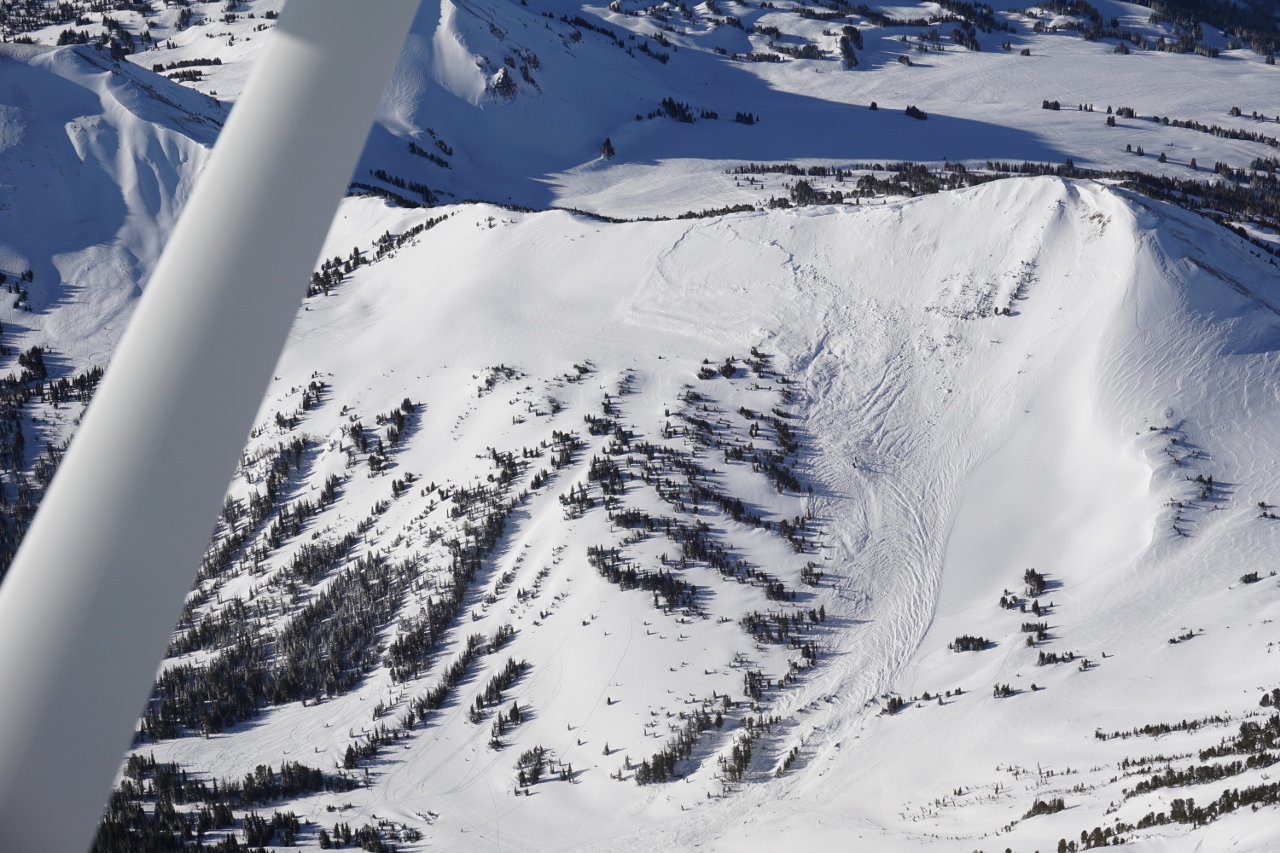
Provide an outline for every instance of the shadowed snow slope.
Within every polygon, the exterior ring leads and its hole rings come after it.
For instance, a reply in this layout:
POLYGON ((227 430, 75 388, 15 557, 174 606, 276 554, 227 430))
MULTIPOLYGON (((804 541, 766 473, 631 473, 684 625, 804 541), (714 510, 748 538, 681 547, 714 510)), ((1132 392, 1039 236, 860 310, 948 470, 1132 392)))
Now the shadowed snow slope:
MULTIPOLYGON (((614 216, 665 215, 735 204, 759 205, 787 192, 790 177, 774 175, 741 182, 724 170, 748 162, 788 161, 806 166, 910 161, 983 167, 987 161, 1073 163, 1086 168, 1140 170, 1172 178, 1201 180, 1220 163, 1244 170, 1256 159, 1274 158, 1280 107, 1277 66, 1205 23, 1196 39, 1222 49, 1220 58, 1153 49, 1183 35, 1171 20, 1153 20, 1150 7, 1110 0, 1091 5, 1115 30, 1093 40, 1065 27, 1071 20, 1011 0, 980 8, 919 2, 881 11, 842 5, 837 11, 730 0, 689 5, 622 0, 596 6, 570 0, 424 0, 388 89, 356 179, 417 202, 422 184, 443 201, 478 199, 537 207, 562 205, 614 216), (979 51, 956 43, 957 14, 977 20, 979 51), (846 69, 839 42, 845 27, 857 27, 857 66, 846 69), (924 123, 903 114, 909 104, 929 114, 924 123), (1221 128, 1214 134, 1195 131, 1186 122, 1221 128), (1122 31, 1131 54, 1115 54, 1122 31), (601 156, 607 138, 616 156, 601 156)), ((125 63, 160 69, 193 88, 234 102, 271 33, 282 0, 238 0, 232 15, 217 4, 170 5, 147 13, 117 8, 110 17, 122 30, 151 37, 149 49, 130 54, 125 63)), ((56 24, 33 34, 44 43, 55 43, 67 26, 56 24)), ((82 30, 90 39, 104 32, 94 14, 82 30)))
POLYGON ((0 48, 0 266, 12 285, 28 269, 34 274, 19 305, 11 296, 0 309, 5 326, 29 332, 27 344, 44 344, 46 334, 79 363, 91 358, 103 365, 123 326, 139 284, 149 273, 227 112, 216 101, 129 64, 111 62, 105 53, 86 47, 54 49, 3 44, 0 48))

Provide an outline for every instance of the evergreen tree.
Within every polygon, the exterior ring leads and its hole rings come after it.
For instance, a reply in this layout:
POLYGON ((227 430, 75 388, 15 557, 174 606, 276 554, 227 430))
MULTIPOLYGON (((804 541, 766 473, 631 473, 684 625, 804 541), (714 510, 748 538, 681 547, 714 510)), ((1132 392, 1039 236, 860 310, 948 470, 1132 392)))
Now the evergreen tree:
POLYGON ((849 35, 841 35, 839 39, 839 48, 842 58, 842 65, 847 71, 858 66, 858 60, 849 35))

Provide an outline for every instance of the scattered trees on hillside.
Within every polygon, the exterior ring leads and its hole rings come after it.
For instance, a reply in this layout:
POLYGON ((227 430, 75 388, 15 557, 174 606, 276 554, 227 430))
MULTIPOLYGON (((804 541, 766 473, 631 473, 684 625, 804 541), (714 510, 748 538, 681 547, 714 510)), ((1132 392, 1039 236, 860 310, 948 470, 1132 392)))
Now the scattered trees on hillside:
MULTIPOLYGON (((450 168, 449 162, 435 153, 420 147, 415 141, 410 141, 408 147, 411 154, 421 157, 443 168, 450 168)), ((441 141, 437 140, 438 144, 441 141)))
MULTIPOLYGON (((1248 770, 1270 767, 1277 761, 1274 752, 1280 745, 1280 714, 1273 714, 1264 720, 1246 719, 1240 723, 1238 734, 1224 738, 1216 745, 1199 750, 1198 763, 1183 767, 1167 766, 1150 774, 1125 791, 1124 799, 1128 800, 1163 789, 1203 785, 1241 774, 1248 770), (1205 763, 1212 760, 1235 756, 1244 758, 1220 763, 1205 763)), ((1175 798, 1170 803, 1168 811, 1150 812, 1135 822, 1118 821, 1112 826, 1081 831, 1079 843, 1060 839, 1057 850, 1080 850, 1125 843, 1127 836, 1136 831, 1171 824, 1190 824, 1193 828, 1205 825, 1240 809, 1280 804, 1280 783, 1266 781, 1265 774, 1261 784, 1223 788, 1217 798, 1198 806, 1194 798, 1175 798)), ((1094 733, 1099 740, 1140 736, 1156 737, 1175 731, 1194 731, 1203 726, 1228 724, 1229 720, 1220 715, 1174 724, 1150 724, 1128 732, 1094 733)), ((1124 759, 1119 766, 1131 773, 1152 763, 1151 758, 1137 760, 1124 759)), ((1273 707, 1280 702, 1280 689, 1264 692, 1260 705, 1273 707)), ((1160 757, 1165 764, 1176 759, 1160 757)))

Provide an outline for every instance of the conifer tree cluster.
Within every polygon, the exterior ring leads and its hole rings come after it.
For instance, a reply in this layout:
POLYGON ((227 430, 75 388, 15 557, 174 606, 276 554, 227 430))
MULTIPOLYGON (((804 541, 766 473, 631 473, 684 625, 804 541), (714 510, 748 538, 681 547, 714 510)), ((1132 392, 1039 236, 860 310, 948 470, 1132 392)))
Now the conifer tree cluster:
POLYGON ((92 853, 150 853, 155 850, 185 853, 203 850, 251 850, 267 843, 294 846, 305 826, 292 811, 274 811, 268 818, 255 810, 264 805, 321 792, 345 792, 358 787, 357 781, 343 774, 332 775, 296 762, 283 762, 278 772, 262 764, 242 780, 208 780, 191 774, 176 764, 157 763, 154 758, 134 753, 126 762, 123 779, 112 796, 95 836, 92 853), (220 830, 234 830, 239 826, 244 842, 232 831, 217 837, 220 830))
POLYGON ((678 776, 677 765, 690 757, 702 733, 711 728, 713 724, 712 716, 699 708, 690 714, 686 722, 673 738, 666 743, 663 749, 641 762, 635 769, 635 780, 637 785, 642 785, 665 782, 678 776))
POLYGON ((1042 800, 1037 797, 1034 801, 1030 809, 1023 815, 1023 819, 1028 819, 1035 816, 1053 814, 1065 810, 1065 801, 1061 798, 1051 798, 1046 800, 1042 800))
MULTIPOLYGON (((45 347, 33 346, 18 355, 18 371, 0 378, 0 475, 7 483, 0 491, 0 580, 1 582, 34 515, 38 504, 60 465, 67 445, 46 443, 44 451, 31 458, 27 454, 24 418, 34 404, 44 402, 59 406, 75 402, 88 406, 103 374, 101 367, 91 367, 77 374, 52 377, 45 347)), ((9 347, 0 343, 0 356, 13 352, 9 347)), ((22 274, 22 281, 29 281, 33 276, 27 271, 22 274)))
MULTIPOLYGON (((501 704, 503 700, 503 694, 513 686, 521 674, 529 665, 526 661, 517 662, 514 658, 508 658, 506 663, 490 680, 483 691, 476 696, 471 713, 472 721, 478 723, 485 708, 501 704)), ((516 718, 520 719, 518 709, 516 718)))
POLYGON ((779 721, 777 717, 767 718, 762 715, 754 718, 749 715, 743 718, 740 732, 734 739, 728 755, 723 755, 718 759, 722 774, 729 782, 739 782, 744 779, 749 768, 756 741, 770 731, 779 721))
POLYGON ((955 638, 956 639, 947 646, 955 652, 980 651, 984 650, 991 645, 990 641, 979 636, 962 635, 955 638))
POLYGON ((549 763, 551 759, 549 751, 541 745, 537 745, 521 753, 516 763, 517 778, 520 788, 538 784, 542 777, 545 765, 549 763))

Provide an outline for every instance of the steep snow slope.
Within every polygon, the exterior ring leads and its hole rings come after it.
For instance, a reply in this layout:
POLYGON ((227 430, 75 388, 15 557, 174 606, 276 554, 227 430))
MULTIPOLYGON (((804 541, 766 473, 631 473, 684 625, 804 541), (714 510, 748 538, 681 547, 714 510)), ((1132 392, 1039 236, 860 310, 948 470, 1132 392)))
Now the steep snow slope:
MULTIPOLYGON (((1134 169, 1183 179, 1202 176, 1220 162, 1244 170, 1257 158, 1275 157, 1275 145, 1256 139, 1231 139, 1151 120, 1156 117, 1280 138, 1277 68, 1206 23, 1197 43, 1222 51, 1217 58, 1154 50, 1160 39, 1176 42, 1180 29, 1166 20, 1152 23, 1149 6, 1103 0, 1067 17, 1058 3, 1039 8, 1012 2, 982 8, 919 2, 883 9, 788 7, 749 2, 586 5, 562 0, 428 0, 422 6, 357 177, 417 201, 421 192, 372 179, 370 169, 425 186, 448 202, 474 198, 539 207, 557 204, 615 216, 668 215, 725 204, 761 204, 785 185, 739 186, 723 169, 742 163, 786 160, 808 165, 911 161, 981 166, 990 161, 1065 162, 1096 169, 1134 169), (1066 27, 1082 25, 1091 9, 1103 24, 1132 35, 1130 55, 1116 55, 1117 35, 1088 40, 1066 27), (845 26, 858 28, 857 67, 843 68, 839 39, 845 26), (650 117, 667 98, 691 107, 692 122, 650 117), (958 14, 973 19, 977 52, 954 42, 958 14), (1136 115, 1105 124, 1107 107, 1136 109, 1136 115), (930 117, 922 123, 902 114, 907 104, 922 108, 930 117), (750 126, 733 121, 738 112, 761 119, 750 126), (600 155, 606 137, 617 153, 610 161, 600 155), (410 154, 410 141, 437 160, 410 154), (1062 111, 1041 109, 1044 101, 1061 102, 1062 111), (803 47, 821 58, 795 58, 803 47)), ((244 0, 228 13, 222 3, 192 3, 190 26, 178 30, 179 11, 112 12, 122 28, 154 38, 129 60, 171 75, 200 73, 188 86, 234 101, 259 50, 266 44, 280 0, 244 0)), ((94 37, 105 32, 96 14, 79 31, 94 37)), ((56 25, 34 35, 50 44, 67 28, 56 25)))
POLYGON ((146 279, 227 111, 210 99, 87 47, 55 49, 3 44, 0 50, 4 87, 0 91, 0 271, 16 286, 25 270, 33 274, 22 299, 8 299, 0 309, 4 326, 24 334, 22 347, 55 339, 59 350, 78 365, 90 360, 104 366, 141 283, 146 279))
MULTIPOLYGON (((878 850, 931 844, 1046 849, 1095 826, 1170 808, 1163 790, 1123 802, 1123 759, 1207 747, 1231 732, 1275 672, 1267 663, 1279 590, 1268 574, 1278 529, 1256 507, 1275 496, 1277 281, 1241 240, 1180 213, 1086 183, 1030 178, 878 208, 821 208, 683 222, 608 225, 562 213, 522 214, 465 205, 305 303, 214 544, 249 531, 229 560, 207 564, 174 648, 188 661, 217 659, 216 617, 238 598, 249 614, 221 624, 263 646, 273 683, 308 684, 306 655, 290 657, 290 619, 331 660, 330 687, 368 662, 358 682, 294 694, 298 700, 184 728, 181 697, 201 695, 197 677, 180 676, 161 690, 139 753, 220 778, 291 760, 338 774, 345 761, 368 787, 293 799, 307 845, 336 822, 422 833, 421 845, 471 849, 633 849, 656 843, 732 849, 859 840, 878 850), (364 565, 375 634, 353 644, 303 617, 340 618, 323 591, 364 565), (402 681, 377 661, 404 649, 420 609, 452 600, 462 618, 402 681), (670 781, 637 786, 635 769, 704 711, 724 716, 697 736, 670 781), (1093 735, 1208 715, 1230 720, 1149 744, 1093 735), (587 549, 618 547, 622 568, 670 574, 665 586, 626 590, 587 549), (748 613, 794 613, 790 637, 753 632, 748 613), (244 523, 274 469, 276 505, 253 526, 244 523), (315 570, 304 548, 346 541, 344 556, 315 570), (536 746, 546 777, 523 787, 518 762, 536 746), (438 683, 448 687, 422 721, 404 715, 438 683), (1022 820, 1034 800, 1059 796, 1065 811, 1022 820), (459 599, 455 570, 468 552, 479 559, 459 599), (763 470, 776 458, 796 474, 775 487, 763 470), (1043 618, 1047 634, 1031 648, 1019 625, 1043 618), (988 640, 982 651, 947 650, 963 634, 988 640), (1046 578, 1038 596, 1022 588, 1028 567, 1046 578), (445 673, 481 635, 460 679, 445 673), (750 736, 752 752, 737 774, 732 750, 750 736), (1043 616, 1000 607, 1008 593, 1043 616), (908 700, 895 714, 881 714, 890 695, 908 700), (508 658, 526 667, 494 683, 508 658), (1040 652, 1074 658, 1037 668, 1040 652)), ((1156 850, 1276 844, 1270 811, 1231 815, 1195 832, 1179 824, 1123 834, 1156 850)), ((327 255, 376 257, 374 238, 406 233, 429 218, 353 199, 335 225, 327 255)), ((1173 793, 1213 800, 1220 784, 1173 793)), ((1231 781, 1257 786, 1262 769, 1231 781)))
MULTIPOLYGON (((1275 153, 1269 146, 1153 124, 1151 114, 1277 134, 1276 70, 1245 50, 1219 60, 1152 52, 1116 57, 1113 42, 1088 42, 1069 32, 1032 32, 1035 21, 1010 12, 996 15, 1016 32, 984 34, 985 51, 976 53, 949 42, 943 52, 914 53, 922 27, 880 26, 856 13, 830 24, 754 4, 726 4, 720 12, 740 19, 745 29, 733 28, 702 5, 687 17, 667 7, 665 19, 538 0, 528 6, 480 0, 457 4, 444 0, 440 7, 426 2, 384 104, 384 116, 365 156, 366 168, 378 168, 462 196, 540 206, 552 203, 623 216, 673 214, 714 205, 760 203, 779 187, 745 189, 721 172, 730 164, 783 160, 811 164, 900 161, 984 163, 989 160, 1073 161, 1088 168, 1139 169, 1186 178, 1192 158, 1205 170, 1220 160, 1244 168, 1255 158, 1275 153), (842 69, 836 40, 847 23, 860 27, 865 48, 855 69, 842 69), (447 171, 405 153, 406 137, 439 155, 429 128, 455 152, 447 171), (720 117, 688 123, 650 116, 666 97, 720 117), (816 45, 827 54, 822 60, 796 60, 770 50, 774 39, 751 28, 779 28, 782 46, 816 45), (1141 116, 1107 128, 1102 110, 1129 105, 1141 116), (467 95, 443 82, 446 67, 473 80, 467 95), (774 55, 782 62, 737 62, 717 51, 774 55), (1274 119, 1263 124, 1226 115, 1236 104, 1274 119), (902 115, 908 103, 930 113, 924 124, 902 115), (645 44, 670 58, 662 64, 637 50, 645 44), (514 85, 505 97, 494 80, 505 72, 514 85), (751 127, 731 120, 740 111, 760 118, 751 127), (618 153, 611 161, 599 156, 605 137, 618 153), (1041 110, 1043 99, 1060 100, 1067 111, 1041 110), (1126 154, 1125 146, 1144 146, 1149 159, 1126 154), (570 21, 576 18, 613 34, 616 39, 570 21), (1077 103, 1096 105, 1097 113, 1075 112, 1077 103), (916 57, 909 69, 896 61, 902 54, 916 57), (1008 39, 1015 50, 998 49, 1008 39)), ((1101 10, 1154 39, 1165 30, 1144 23, 1151 10, 1117 2, 1101 10)), ((903 19, 945 14, 940 7, 924 4, 889 11, 903 19)), ((635 14, 644 4, 623 2, 617 9, 635 14)))
POLYGON ((5 292, 0 300, 0 362, 7 378, 0 393, 0 478, 4 482, 0 529, 0 576, 6 569, 80 416, 79 404, 88 401, 227 112, 207 97, 86 46, 57 48, 4 44, 0 46, 0 280, 5 292))

